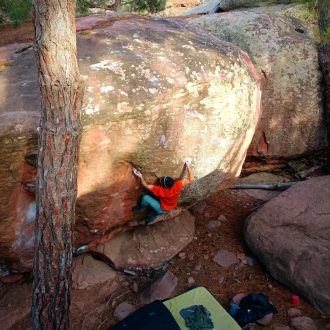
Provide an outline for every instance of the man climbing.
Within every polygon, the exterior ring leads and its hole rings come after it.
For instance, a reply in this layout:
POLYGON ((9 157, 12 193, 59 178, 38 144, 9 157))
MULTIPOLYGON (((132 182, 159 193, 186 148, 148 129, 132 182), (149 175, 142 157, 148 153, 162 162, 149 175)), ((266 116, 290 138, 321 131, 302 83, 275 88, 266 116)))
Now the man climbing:
POLYGON ((145 209, 149 207, 154 211, 145 221, 146 224, 150 224, 154 222, 159 215, 169 213, 169 211, 176 208, 178 200, 180 196, 181 191, 183 187, 189 184, 194 180, 194 176, 190 166, 191 160, 187 159, 184 163, 184 170, 186 167, 188 174, 188 178, 175 180, 170 177, 161 177, 159 180, 159 185, 153 185, 146 183, 141 173, 134 169, 133 172, 141 181, 142 186, 152 192, 152 193, 156 198, 152 197, 149 195, 144 195, 141 201, 138 205, 133 208, 133 211, 139 211, 145 209))

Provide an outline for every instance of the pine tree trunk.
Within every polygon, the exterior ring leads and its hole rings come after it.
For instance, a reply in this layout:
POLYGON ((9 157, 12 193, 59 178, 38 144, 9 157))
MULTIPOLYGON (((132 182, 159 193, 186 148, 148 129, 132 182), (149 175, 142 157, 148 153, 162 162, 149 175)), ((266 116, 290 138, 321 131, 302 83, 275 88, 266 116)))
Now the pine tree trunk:
POLYGON ((33 329, 69 329, 69 316, 71 279, 72 247, 73 231, 77 185, 77 168, 78 154, 81 130, 80 117, 80 111, 82 103, 83 89, 80 79, 76 53, 75 0, 33 0, 35 39, 35 43, 42 102, 41 117, 39 131, 38 174, 37 191, 38 218, 36 224, 36 246, 34 262, 34 274, 32 308, 32 323, 33 329))
MULTIPOLYGON (((327 171, 330 175, 330 39, 319 49, 319 60, 320 66, 323 76, 325 88, 324 89, 324 105, 327 123, 328 144, 327 153, 327 171)), ((330 30, 330 0, 318 0, 319 18, 319 25, 321 34, 326 32, 326 31, 330 30)))
POLYGON ((326 116, 327 124, 328 145, 327 150, 327 171, 330 175, 330 40, 329 42, 321 47, 319 51, 319 61, 321 70, 323 75, 325 89, 324 87, 324 107, 326 116))

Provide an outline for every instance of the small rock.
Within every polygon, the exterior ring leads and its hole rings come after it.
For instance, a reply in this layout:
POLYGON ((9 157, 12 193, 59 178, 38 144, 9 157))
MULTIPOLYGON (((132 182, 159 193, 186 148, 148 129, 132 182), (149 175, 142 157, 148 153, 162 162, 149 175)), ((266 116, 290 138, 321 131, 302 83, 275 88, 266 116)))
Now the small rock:
POLYGON ((221 275, 219 278, 219 284, 222 284, 224 282, 225 278, 225 277, 221 275))
POLYGON ((273 316, 273 313, 269 313, 267 314, 262 318, 258 320, 257 321, 258 324, 265 326, 267 326, 271 324, 273 316))
POLYGON ((291 318, 302 316, 302 312, 299 309, 295 308, 290 308, 287 312, 288 316, 291 318))
POLYGON ((140 290, 138 288, 138 285, 135 281, 133 284, 132 290, 134 290, 132 291, 136 293, 140 290))
POLYGON ((111 268, 103 262, 95 259, 90 255, 81 255, 75 258, 74 257, 72 268, 71 266, 72 280, 72 287, 75 289, 85 289, 94 285, 111 281, 115 281, 117 276, 116 272, 111 268))
POLYGON ((117 319, 121 320, 128 316, 129 315, 137 309, 132 305, 127 302, 122 302, 124 303, 119 304, 114 311, 114 315, 117 319))
POLYGON ((209 237, 212 237, 212 234, 210 233, 206 235, 209 237))
POLYGON ((228 220, 227 219, 224 215, 221 215, 216 219, 221 222, 228 220))
POLYGON ((244 260, 245 260, 246 255, 243 253, 239 253, 237 256, 237 258, 243 261, 244 260))
POLYGON ((291 319, 290 321, 290 325, 293 329, 294 330, 315 330, 317 329, 315 324, 313 320, 311 318, 303 316, 304 317, 296 317, 291 319))
POLYGON ((186 255, 184 252, 181 252, 181 254, 180 252, 178 256, 180 257, 178 258, 185 259, 186 255))
POLYGON ((194 259, 194 255, 193 254, 189 256, 189 260, 192 261, 194 259))
POLYGON ((208 255, 204 255, 204 259, 207 260, 209 259, 209 256, 208 255))
POLYGON ((168 298, 174 291, 178 283, 178 279, 171 271, 167 271, 164 276, 163 276, 155 282, 148 287, 142 294, 141 299, 144 304, 147 304, 153 301, 158 300, 163 300, 168 298))
POLYGON ((191 284, 195 284, 195 279, 193 277, 189 277, 188 280, 188 284, 193 285, 191 284))
POLYGON ((256 264, 256 260, 254 258, 247 256, 243 253, 239 253, 237 256, 237 258, 241 260, 243 264, 249 265, 250 266, 254 266, 256 264))
POLYGON ((238 260, 234 254, 226 250, 221 250, 217 252, 218 253, 214 256, 213 260, 219 265, 226 268, 230 266, 238 263, 238 260))
POLYGON ((195 266, 194 269, 194 271, 198 271, 197 272, 201 270, 202 266, 202 264, 198 262, 195 266))
POLYGON ((246 264, 250 266, 254 266, 256 264, 256 260, 252 257, 246 256, 245 258, 246 264))
POLYGON ((221 226, 221 222, 217 220, 212 220, 210 221, 209 221, 207 225, 207 229, 212 230, 219 228, 221 226))

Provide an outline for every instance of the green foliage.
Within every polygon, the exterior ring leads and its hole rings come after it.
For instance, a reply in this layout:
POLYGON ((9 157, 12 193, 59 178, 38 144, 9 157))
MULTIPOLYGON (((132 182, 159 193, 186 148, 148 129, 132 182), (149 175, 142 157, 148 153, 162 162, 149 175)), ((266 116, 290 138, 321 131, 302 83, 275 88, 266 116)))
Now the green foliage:
POLYGON ((166 5, 166 0, 129 0, 125 2, 125 7, 130 11, 145 12, 156 13, 165 9, 166 5))
POLYGON ((88 9, 90 6, 90 2, 85 0, 77 0, 76 5, 76 12, 77 16, 84 16, 88 14, 88 9))
POLYGON ((295 3, 299 3, 304 5, 304 11, 302 19, 308 22, 315 22, 318 20, 319 16, 319 14, 316 0, 293 0, 290 2, 295 3))
POLYGON ((330 27, 320 33, 320 44, 322 45, 327 43, 330 42, 330 27))
POLYGON ((0 24, 3 24, 7 18, 13 25, 18 25, 20 24, 27 19, 31 18, 31 0, 0 0, 0 24))
POLYGON ((88 14, 88 9, 94 7, 102 8, 107 9, 106 3, 109 2, 106 0, 77 0, 76 5, 76 12, 77 16, 83 16, 88 14))

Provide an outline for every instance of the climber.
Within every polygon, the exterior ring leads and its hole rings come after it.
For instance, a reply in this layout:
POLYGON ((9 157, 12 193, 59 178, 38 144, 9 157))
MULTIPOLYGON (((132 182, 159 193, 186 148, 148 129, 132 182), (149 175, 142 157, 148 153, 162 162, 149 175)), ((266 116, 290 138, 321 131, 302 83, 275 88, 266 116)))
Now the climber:
POLYGON ((165 214, 169 213, 169 211, 176 208, 180 193, 184 186, 188 185, 194 180, 194 176, 190 166, 191 159, 187 159, 184 163, 184 170, 187 169, 188 174, 188 178, 175 180, 170 177, 161 177, 159 180, 159 185, 153 185, 146 183, 141 173, 134 168, 133 172, 141 181, 142 186, 147 189, 151 191, 156 198, 152 197, 149 195, 143 195, 141 202, 136 206, 132 208, 133 212, 143 210, 149 207, 152 208, 153 212, 145 221, 145 224, 150 224, 155 221, 158 215, 165 214))

